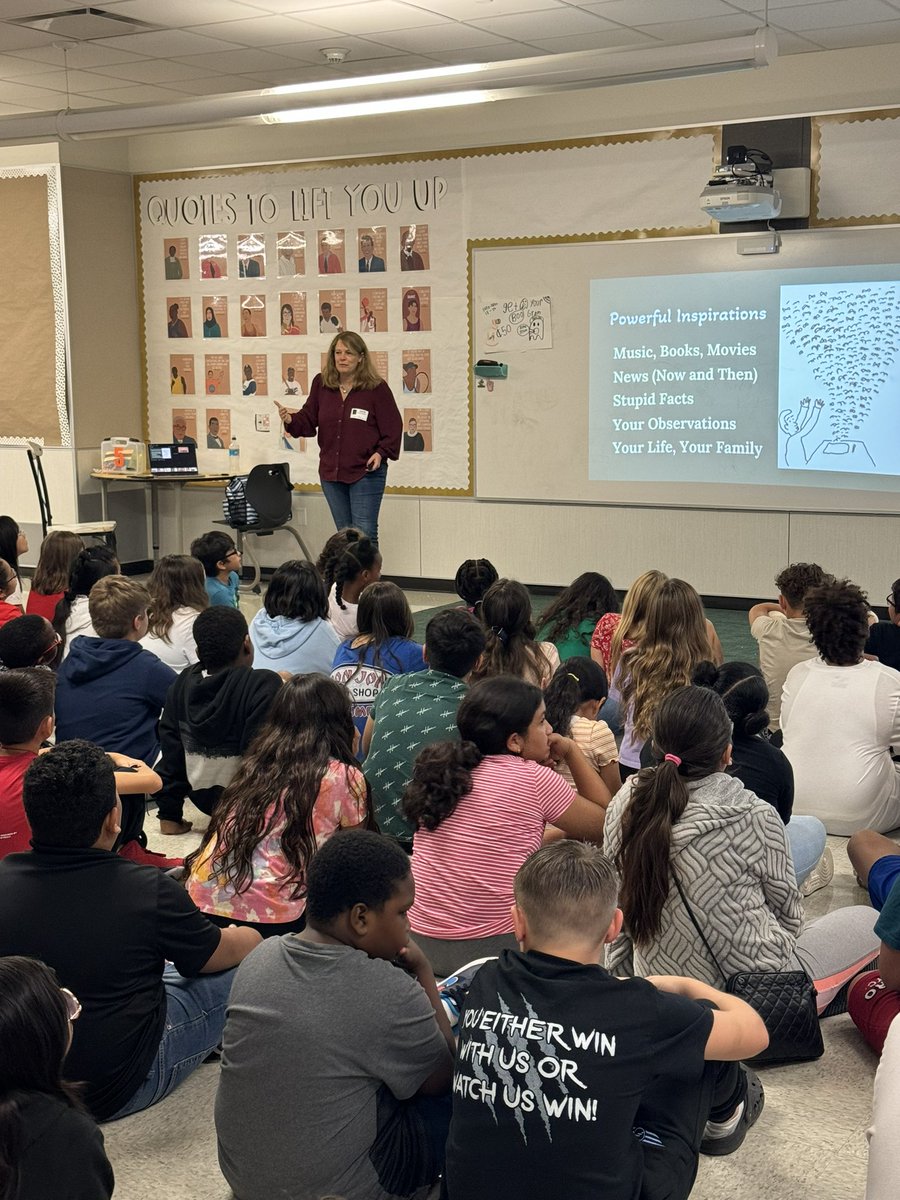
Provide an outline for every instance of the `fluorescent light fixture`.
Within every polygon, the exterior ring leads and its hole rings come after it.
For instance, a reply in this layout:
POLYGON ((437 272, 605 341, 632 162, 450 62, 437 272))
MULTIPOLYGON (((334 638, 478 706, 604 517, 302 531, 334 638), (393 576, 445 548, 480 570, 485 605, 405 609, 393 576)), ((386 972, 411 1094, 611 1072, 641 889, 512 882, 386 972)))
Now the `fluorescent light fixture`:
POLYGON ((279 86, 263 90, 262 95, 285 95, 321 92, 335 90, 348 90, 361 87, 449 78, 487 71, 491 64, 487 63, 467 64, 357 77, 345 76, 331 80, 279 86))
POLYGON ((321 121, 353 117, 454 107, 484 103, 497 99, 497 92, 473 90, 454 93, 405 97, 283 111, 261 115, 261 121, 271 124, 321 121))

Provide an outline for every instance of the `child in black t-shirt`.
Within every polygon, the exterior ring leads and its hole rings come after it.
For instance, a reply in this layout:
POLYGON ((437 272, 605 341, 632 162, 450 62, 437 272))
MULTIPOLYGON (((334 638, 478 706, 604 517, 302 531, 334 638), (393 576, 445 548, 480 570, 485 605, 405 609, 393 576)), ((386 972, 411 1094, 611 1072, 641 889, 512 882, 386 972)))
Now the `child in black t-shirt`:
POLYGON ((699 1152, 721 1156, 736 1150, 763 1109, 763 1093, 758 1078, 737 1061, 764 1050, 769 1038, 760 1018, 746 1003, 697 981, 669 976, 617 981, 599 965, 604 945, 616 938, 624 918, 616 905, 618 881, 610 859, 590 844, 564 840, 541 848, 516 873, 513 918, 520 951, 504 951, 475 974, 460 1021, 451 1128, 447 1147, 445 1195, 451 1200, 493 1200, 502 1194, 528 1200, 563 1194, 567 1200, 623 1200, 688 1197, 695 1178, 699 1152))

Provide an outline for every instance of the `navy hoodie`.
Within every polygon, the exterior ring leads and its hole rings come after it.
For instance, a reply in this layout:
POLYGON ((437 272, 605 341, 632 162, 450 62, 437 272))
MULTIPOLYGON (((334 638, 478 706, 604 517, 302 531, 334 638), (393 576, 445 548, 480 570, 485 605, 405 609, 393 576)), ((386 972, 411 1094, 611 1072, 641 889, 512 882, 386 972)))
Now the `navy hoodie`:
POLYGON ((120 752, 153 765, 159 753, 158 723, 168 689, 179 676, 155 655, 133 641, 82 636, 74 638, 68 655, 59 668, 56 695, 56 738, 58 742, 82 737, 109 751, 120 752))

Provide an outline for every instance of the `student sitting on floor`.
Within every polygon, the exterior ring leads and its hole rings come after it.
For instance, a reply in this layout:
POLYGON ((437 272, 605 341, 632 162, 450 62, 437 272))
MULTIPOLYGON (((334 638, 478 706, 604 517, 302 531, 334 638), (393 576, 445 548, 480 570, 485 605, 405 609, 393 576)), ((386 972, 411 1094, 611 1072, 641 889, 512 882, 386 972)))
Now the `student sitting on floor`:
POLYGON ((897 607, 900 602, 900 578, 892 584, 890 593, 886 598, 888 620, 870 624, 865 650, 866 654, 874 657, 883 664, 900 671, 900 612, 897 607))
MULTIPOLYGON (((169 687, 178 678, 173 670, 139 644, 148 627, 149 594, 143 585, 119 575, 109 575, 95 583, 89 595, 89 613, 97 637, 76 637, 58 673, 56 704, 57 742, 80 737, 153 766, 159 755, 158 723, 169 687)), ((166 868, 177 864, 145 849, 143 825, 145 807, 143 798, 128 796, 123 803, 121 849, 128 856, 166 868)))
POLYGON ((0 627, 0 671, 40 666, 46 668, 54 668, 59 658, 61 639, 46 618, 36 614, 27 614, 19 620, 0 627))
POLYGON ((373 703, 388 680, 393 676, 425 670, 423 647, 412 639, 414 628, 412 613, 405 595, 396 584, 384 580, 369 584, 360 595, 357 613, 358 634, 343 642, 335 652, 331 677, 348 689, 351 697, 354 724, 362 738, 373 703))
POLYGON ((403 803, 404 816, 415 825, 413 863, 417 896, 410 923, 438 976, 445 976, 466 961, 515 945, 510 911, 514 873, 529 854, 541 844, 549 824, 571 837, 601 842, 609 791, 573 740, 553 733, 546 719, 543 696, 537 687, 513 676, 499 676, 474 684, 460 704, 457 720, 461 741, 430 744, 419 753, 403 803), (578 792, 546 764, 563 758, 568 763, 578 792))
POLYGON ((571 1200, 685 1200, 695 1180, 699 1152, 721 1156, 736 1151, 763 1108, 764 1094, 758 1077, 736 1060, 761 1052, 769 1042, 762 1019, 744 1001, 691 979, 663 975, 650 980, 615 980, 600 964, 604 945, 615 938, 622 924, 615 869, 599 849, 582 843, 558 842, 535 852, 516 873, 513 919, 520 950, 506 950, 476 972, 462 1012, 446 1170, 448 1200, 546 1199, 554 1195, 571 1200))
MULTIPOLYGON (((613 733, 602 718, 608 693, 607 678, 602 668, 588 656, 573 656, 558 668, 545 691, 548 722, 557 733, 572 738, 598 773, 613 797, 621 786, 617 749, 613 733)), ((559 773, 574 785, 571 773, 562 760, 557 766, 559 773)))
POLYGON ((30 957, 12 956, 0 959, 0 1137, 0 1168, 4 1199, 110 1200, 114 1185, 113 1171, 105 1152, 103 1136, 93 1120, 86 1114, 77 1088, 62 1079, 63 1066, 82 1006, 71 990, 61 988, 52 969, 30 957))
POLYGON ((20 605, 11 603, 9 599, 18 589, 18 577, 13 569, 6 560, 0 558, 0 627, 4 626, 13 620, 23 617, 23 609, 20 605))
POLYGON ((872 909, 854 906, 837 909, 805 925, 785 827, 776 811, 725 772, 731 763, 731 724, 721 698, 707 688, 686 685, 663 699, 654 716, 652 738, 659 765, 644 768, 628 780, 609 806, 606 817, 605 848, 621 872, 621 906, 625 915, 625 927, 607 951, 606 966, 618 976, 686 975, 718 985, 737 972, 805 970, 816 984, 818 1013, 845 1011, 846 985, 877 954, 872 909), (693 923, 704 929, 705 944, 693 923))
POLYGON ((148 582, 151 603, 148 631, 142 640, 143 647, 152 652, 179 674, 199 660, 192 628, 198 615, 208 607, 210 602, 205 585, 205 575, 201 564, 195 557, 187 555, 166 555, 156 564, 148 582))
POLYGON ((546 686, 559 664, 559 655, 553 643, 536 641, 530 597, 524 585, 514 580, 503 578, 496 581, 486 592, 481 605, 480 617, 487 629, 485 651, 473 677, 478 680, 501 675, 516 676, 542 688, 546 686))
POLYGON ((266 591, 264 603, 255 615, 250 625, 250 635, 254 650, 254 667, 299 674, 312 673, 329 674, 341 639, 328 620, 328 599, 323 580, 314 564, 303 560, 289 560, 276 569, 266 591))
POLYGON ((51 530, 42 542, 38 561, 27 598, 26 613, 41 615, 52 621, 55 615, 56 607, 68 587, 75 558, 84 548, 84 542, 79 535, 68 530, 51 530))
POLYGON ((217 531, 211 531, 192 541, 190 549, 191 555, 198 559, 203 567, 206 578, 205 583, 210 605, 216 605, 237 608, 239 604, 240 571, 242 563, 241 555, 230 535, 217 531))
POLYGON ((596 572, 584 572, 564 589, 542 614, 538 639, 547 641, 555 645, 562 663, 573 657, 582 657, 590 653, 592 635, 600 619, 608 613, 618 614, 620 609, 618 597, 609 580, 603 575, 596 572))
POLYGON ((68 587, 58 602, 52 619, 53 627, 60 636, 62 646, 61 657, 65 657, 77 636, 97 637, 96 632, 92 624, 89 611, 89 595, 94 585, 102 578, 119 573, 120 569, 115 553, 107 545, 91 545, 78 552, 73 562, 68 587))
POLYGON ((474 616, 462 609, 445 609, 430 619, 425 632, 424 658, 428 669, 394 676, 388 680, 377 698, 367 721, 363 737, 366 776, 371 788, 373 811, 382 832, 392 834, 411 852, 414 829, 400 811, 403 794, 412 777, 413 764, 420 749, 431 743, 460 738, 456 718, 458 706, 467 689, 467 679, 484 649, 485 639, 484 629, 474 616))
MULTIPOLYGON (((39 668, 27 668, 0 673, 0 859, 11 853, 24 852, 30 848, 31 833, 22 798, 24 774, 54 730, 54 703, 56 680, 52 672, 39 668)), ((118 795, 155 793, 161 785, 160 777, 142 762, 113 752, 110 757, 116 767, 115 780, 118 795)))
POLYGON ((24 804, 34 841, 31 853, 7 856, 0 864, 0 956, 28 953, 55 969, 61 984, 78 996, 83 1008, 65 1069, 65 1078, 84 1082, 84 1101, 99 1121, 143 1110, 164 1097, 219 1044, 233 967, 261 941, 258 933, 246 928, 217 929, 200 914, 182 887, 162 871, 139 866, 112 852, 120 831, 121 805, 116 794, 113 762, 97 747, 79 740, 61 744, 35 759, 24 776, 24 804))
POLYGON ((816 648, 812 643, 804 611, 804 597, 811 588, 819 586, 826 578, 826 572, 816 563, 794 563, 783 569, 774 579, 779 591, 778 601, 755 604, 748 613, 751 634, 759 644, 760 666, 769 691, 769 730, 774 734, 779 733, 782 693, 786 678, 793 665, 816 657, 816 648))
MULTIPOLYGON (((370 584, 380 580, 382 568, 382 556, 375 542, 363 535, 353 538, 357 531, 351 528, 338 533, 335 538, 346 537, 346 544, 340 550, 340 543, 336 546, 328 563, 328 573, 322 573, 328 591, 329 611, 329 620, 342 640, 356 636, 358 629, 357 613, 360 594, 370 584)), ((324 550, 320 563, 326 554, 324 550)))
POLYGON ((900 765, 892 759, 891 746, 900 746, 900 673, 880 663, 863 658, 869 625, 869 607, 864 593, 848 580, 830 580, 805 594, 806 620, 819 656, 792 667, 784 684, 781 718, 785 753, 794 769, 795 811, 819 817, 830 834, 846 836, 866 827, 885 832, 900 826, 900 765))
POLYGON ((366 782, 354 759, 355 733, 347 690, 327 677, 315 674, 291 677, 278 690, 267 717, 232 780, 220 796, 201 846, 185 860, 187 891, 203 913, 222 926, 234 921, 255 927, 266 937, 303 928, 307 866, 315 853, 338 828, 371 827, 366 782))
POLYGON ((860 884, 868 890, 871 902, 880 915, 875 925, 875 933, 881 939, 878 969, 865 972, 850 984, 848 1000, 848 1012, 868 1043, 877 1053, 881 1053, 890 1026, 900 1011, 900 846, 879 832, 867 829, 855 833, 848 841, 847 852, 860 884))
POLYGON ((305 931, 266 940, 237 973, 229 1005, 215 1113, 220 1168, 238 1200, 271 1200, 274 1196, 321 1197, 327 1194, 378 1200, 412 1196, 435 1182, 442 1168, 454 1050, 453 1036, 425 956, 409 939, 408 912, 415 894, 407 856, 392 839, 367 831, 345 831, 332 836, 309 863, 305 931))
POLYGON ((481 603, 486 592, 499 578, 499 574, 493 563, 487 559, 466 559, 457 570, 454 581, 454 589, 470 613, 480 619, 481 603))
POLYGON ((193 631, 200 662, 182 672, 168 694, 160 723, 161 760, 159 768, 164 784, 157 798, 161 833, 171 836, 187 832, 192 824, 183 820, 183 804, 187 795, 200 810, 210 815, 224 787, 231 781, 247 749, 265 719, 282 682, 280 675, 268 670, 253 670, 253 649, 244 615, 237 609, 214 605, 197 616, 193 631))

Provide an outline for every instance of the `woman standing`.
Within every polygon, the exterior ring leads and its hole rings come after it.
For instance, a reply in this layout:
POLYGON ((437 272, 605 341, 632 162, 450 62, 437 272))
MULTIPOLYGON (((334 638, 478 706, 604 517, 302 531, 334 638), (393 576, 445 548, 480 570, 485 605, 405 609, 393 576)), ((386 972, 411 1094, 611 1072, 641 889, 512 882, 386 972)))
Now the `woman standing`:
POLYGON ((297 414, 275 402, 287 432, 294 437, 310 437, 317 432, 320 451, 319 475, 323 490, 337 530, 356 525, 377 544, 378 515, 387 477, 387 459, 398 459, 402 432, 402 419, 391 391, 372 366, 366 344, 360 336, 347 330, 334 338, 329 348, 324 371, 314 378, 306 404, 297 414))

